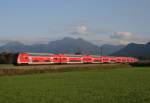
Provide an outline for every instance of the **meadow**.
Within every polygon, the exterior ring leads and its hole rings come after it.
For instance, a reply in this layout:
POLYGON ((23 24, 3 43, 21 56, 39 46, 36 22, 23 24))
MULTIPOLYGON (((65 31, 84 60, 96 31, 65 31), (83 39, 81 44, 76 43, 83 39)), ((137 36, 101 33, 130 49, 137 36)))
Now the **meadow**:
POLYGON ((8 76, 1 76, 0 79, 0 103, 150 103, 150 67, 132 67, 134 68, 114 69, 91 70, 70 71, 66 72, 41 73, 39 74, 22 75, 8 76))

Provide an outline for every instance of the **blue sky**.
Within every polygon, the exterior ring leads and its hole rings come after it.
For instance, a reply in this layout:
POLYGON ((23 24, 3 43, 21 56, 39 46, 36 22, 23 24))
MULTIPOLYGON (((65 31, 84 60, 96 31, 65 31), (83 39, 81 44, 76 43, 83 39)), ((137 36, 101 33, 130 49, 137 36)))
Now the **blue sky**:
POLYGON ((131 42, 140 43, 144 43, 150 41, 150 0, 1 0, 0 3, 0 43, 5 43, 9 41, 13 41, 15 40, 20 41, 27 44, 40 43, 46 43, 49 41, 60 39, 66 36, 77 38, 79 37, 92 42, 96 44, 100 45, 104 43, 121 44, 127 44, 131 42))

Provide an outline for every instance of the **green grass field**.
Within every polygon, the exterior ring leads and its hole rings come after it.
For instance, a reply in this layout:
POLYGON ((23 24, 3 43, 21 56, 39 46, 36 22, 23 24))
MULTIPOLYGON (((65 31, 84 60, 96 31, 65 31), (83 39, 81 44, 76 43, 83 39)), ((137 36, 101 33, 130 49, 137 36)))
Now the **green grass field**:
POLYGON ((1 76, 0 79, 0 103, 150 103, 150 67, 141 68, 137 68, 133 67, 135 68, 120 69, 98 70, 90 70, 76 71, 64 72, 54 73, 34 74, 30 75, 12 76, 1 76))

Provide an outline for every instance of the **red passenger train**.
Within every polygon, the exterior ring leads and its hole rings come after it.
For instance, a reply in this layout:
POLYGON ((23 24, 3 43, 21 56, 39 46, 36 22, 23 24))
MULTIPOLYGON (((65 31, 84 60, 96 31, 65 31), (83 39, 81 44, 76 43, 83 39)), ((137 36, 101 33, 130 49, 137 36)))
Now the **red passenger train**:
POLYGON ((121 57, 105 56, 89 55, 83 55, 67 54, 59 54, 43 53, 20 53, 16 56, 15 63, 13 64, 19 65, 26 64, 30 65, 31 64, 74 64, 81 63, 79 64, 86 63, 130 63, 137 62, 138 60, 138 59, 131 57, 121 57))

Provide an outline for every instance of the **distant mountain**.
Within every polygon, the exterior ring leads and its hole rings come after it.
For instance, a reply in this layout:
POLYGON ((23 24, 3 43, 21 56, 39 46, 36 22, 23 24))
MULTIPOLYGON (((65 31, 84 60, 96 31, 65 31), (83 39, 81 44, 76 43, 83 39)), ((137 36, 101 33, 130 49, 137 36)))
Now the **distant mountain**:
MULTIPOLYGON (((43 52, 60 53, 75 53, 80 51, 81 52, 84 54, 100 54, 100 47, 97 46, 91 43, 80 38, 76 39, 68 37, 63 38, 62 40, 58 40, 50 42, 47 44, 39 44, 29 45, 25 45, 19 42, 10 42, 0 47, 0 52, 43 52)), ((102 46, 103 51, 103 55, 108 55, 115 52, 120 49, 124 47, 122 46, 115 46, 106 44, 102 46)))
POLYGON ((22 47, 26 46, 25 45, 19 42, 15 41, 14 42, 10 42, 0 47, 0 52, 15 52, 22 51, 24 49, 22 47))
POLYGON ((115 53, 111 54, 113 55, 122 56, 130 56, 144 58, 150 58, 150 42, 146 44, 138 44, 132 43, 127 45, 127 46, 120 50, 115 53))
POLYGON ((78 51, 79 50, 83 52, 81 53, 88 54, 97 54, 97 53, 99 49, 99 47, 91 43, 80 38, 76 39, 68 37, 65 37, 64 39, 51 42, 48 44, 49 50, 50 52, 59 53, 59 52, 64 53, 74 53, 78 51))
POLYGON ((109 55, 118 51, 125 47, 124 45, 113 45, 105 44, 101 46, 103 56, 104 55, 109 55))

